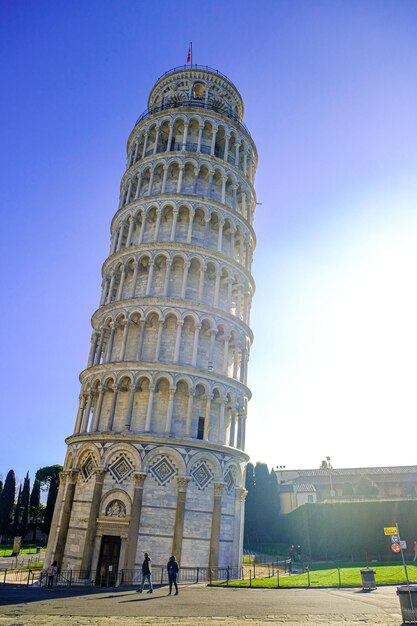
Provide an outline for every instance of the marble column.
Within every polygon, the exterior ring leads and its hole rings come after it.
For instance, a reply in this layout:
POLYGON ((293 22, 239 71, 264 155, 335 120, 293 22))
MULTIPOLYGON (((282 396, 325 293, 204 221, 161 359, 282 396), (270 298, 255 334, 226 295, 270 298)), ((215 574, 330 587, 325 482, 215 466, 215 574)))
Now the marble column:
POLYGON ((96 529, 97 519, 99 515, 99 510, 101 499, 102 490, 105 474, 107 470, 103 467, 98 467, 94 470, 95 476, 95 483, 91 502, 86 534, 80 569, 81 570, 80 577, 87 579, 91 577, 91 566, 93 551, 94 540, 96 533, 96 529))
POLYGON ((55 549, 54 558, 58 563, 58 567, 62 569, 62 564, 67 538, 67 537, 75 491, 79 470, 76 469, 66 471, 67 482, 67 486, 62 508, 62 513, 58 533, 57 541, 55 549))
POLYGON ((146 472, 134 472, 134 491, 132 505, 131 518, 128 531, 126 551, 125 569, 129 570, 133 570, 135 567, 136 554, 142 507, 144 482, 147 476, 146 472))
POLYGON ((243 528, 244 508, 244 504, 246 497, 248 491, 244 488, 236 488, 235 491, 234 516, 233 538, 232 553, 232 566, 237 567, 241 566, 240 557, 242 553, 243 543, 243 528))
POLYGON ((181 557, 184 523, 186 496, 186 492, 190 477, 186 476, 177 476, 177 500, 175 520, 174 531, 172 554, 175 555, 178 562, 180 565, 181 557))
POLYGON ((209 568, 218 568, 219 552, 220 531, 221 515, 221 500, 225 484, 221 482, 214 482, 214 498, 211 531, 210 541, 209 564, 209 568))

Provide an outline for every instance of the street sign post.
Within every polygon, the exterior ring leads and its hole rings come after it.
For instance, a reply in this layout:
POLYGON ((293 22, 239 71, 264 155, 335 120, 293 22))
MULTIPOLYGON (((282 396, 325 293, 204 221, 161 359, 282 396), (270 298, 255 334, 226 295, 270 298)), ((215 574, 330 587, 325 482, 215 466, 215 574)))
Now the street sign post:
MULTIPOLYGON (((410 589, 410 583, 408 575, 408 572, 403 552, 406 548, 406 541, 401 540, 399 527, 398 523, 393 527, 384 527, 384 534, 391 537, 391 548, 394 553, 401 553, 402 560, 408 587, 409 598, 413 616, 415 615, 415 608, 414 610, 412 595, 410 589)), ((413 624, 417 624, 417 620, 415 619, 413 624)))

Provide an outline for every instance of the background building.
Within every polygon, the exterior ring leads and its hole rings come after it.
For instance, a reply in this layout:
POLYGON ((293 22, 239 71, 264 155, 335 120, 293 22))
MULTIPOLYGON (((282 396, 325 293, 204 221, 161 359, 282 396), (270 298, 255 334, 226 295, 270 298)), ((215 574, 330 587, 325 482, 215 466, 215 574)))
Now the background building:
POLYGON ((119 207, 111 223, 110 255, 104 263, 101 302, 92 319, 93 330, 87 368, 81 374, 80 402, 73 435, 67 439, 68 448, 48 546, 47 560, 56 559, 63 568, 111 572, 114 578, 121 569, 133 569, 141 562, 144 550, 150 552, 154 563, 162 564, 174 553, 184 566, 238 565, 241 561, 244 511, 245 423, 250 392, 246 385, 249 354, 252 337, 249 321, 254 284, 250 271, 255 241, 253 219, 256 201, 253 185, 257 161, 256 148, 243 122, 243 100, 232 82, 219 72, 206 67, 194 66, 173 69, 158 79, 149 96, 148 109, 138 119, 127 143, 127 166, 121 182, 119 207))
POLYGON ((283 514, 288 513, 307 502, 349 501, 362 500, 394 500, 417 499, 417 466, 401 466, 395 467, 347 468, 336 469, 332 467, 320 469, 300 470, 292 470, 276 469, 280 490, 280 510, 283 514))

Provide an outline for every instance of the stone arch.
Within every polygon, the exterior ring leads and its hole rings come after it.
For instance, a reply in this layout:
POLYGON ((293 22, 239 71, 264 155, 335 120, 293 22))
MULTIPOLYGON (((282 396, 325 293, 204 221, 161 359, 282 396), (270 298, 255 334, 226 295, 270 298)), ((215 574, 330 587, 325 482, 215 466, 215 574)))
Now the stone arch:
POLYGON ((189 394, 192 384, 188 376, 178 376, 175 382, 175 390, 173 406, 173 411, 171 425, 171 433, 174 437, 183 438, 185 434, 185 430, 188 407, 189 394))
POLYGON ((164 372, 155 377, 154 385, 155 385, 152 416, 150 428, 151 432, 163 434, 165 432, 168 409, 170 390, 173 386, 172 382, 172 378, 170 374, 164 372))
POLYGON ((171 240, 172 226, 173 226, 174 212, 176 211, 176 207, 171 203, 164 203, 161 212, 161 218, 158 236, 158 240, 164 242, 168 242, 171 240))
POLYGON ((156 352, 160 320, 160 314, 154 309, 147 311, 145 322, 143 343, 141 353, 141 360, 150 362, 157 360, 156 352))
POLYGON ((176 343, 177 325, 179 318, 179 314, 173 310, 169 310, 164 313, 164 320, 159 353, 159 361, 169 363, 174 361, 175 347, 176 343))
POLYGON ((111 477, 117 482, 121 482, 133 474, 134 471, 141 471, 141 460, 138 450, 132 445, 128 443, 117 443, 110 446, 104 453, 103 462, 108 469, 111 477))
MULTIPOLYGON (((224 467, 222 478, 223 482, 226 482, 225 479, 230 468, 234 470, 235 474, 235 487, 240 488, 244 487, 243 479, 244 479, 241 466, 235 460, 231 459, 231 460, 227 461, 224 467)), ((227 488, 227 483, 226 486, 227 488)))
POLYGON ((150 387, 153 381, 150 375, 146 373, 141 373, 138 377, 135 386, 136 389, 132 412, 130 430, 133 432, 144 432, 145 430, 146 417, 150 394, 150 387))
POLYGON ((192 234, 191 243, 199 245, 204 242, 206 229, 206 210, 201 207, 197 207, 194 213, 193 219, 192 234))
POLYGON ((73 466, 74 458, 74 454, 71 448, 68 448, 65 459, 64 464, 64 470, 68 470, 72 468, 73 466))
POLYGON ((181 337, 178 360, 179 363, 192 365, 193 363, 194 346, 196 327, 198 323, 198 317, 192 312, 183 314, 183 324, 181 332, 181 337))
POLYGON ((113 375, 108 375, 110 376, 106 376, 103 382, 103 396, 100 415, 99 431, 107 431, 110 429, 111 423, 110 425, 112 407, 113 397, 115 389, 115 379, 113 375))
POLYGON ((203 460, 207 462, 210 466, 212 470, 214 475, 213 477, 214 481, 221 481, 223 474, 220 462, 216 456, 206 451, 202 451, 194 455, 190 460, 187 466, 187 474, 192 475, 192 470, 197 464, 203 460))
POLYGON ((100 517, 130 517, 132 509, 132 502, 130 497, 128 493, 121 489, 111 489, 104 494, 101 500, 100 507, 100 517), (124 507, 124 513, 119 515, 115 514, 108 515, 109 511, 109 507, 115 502, 121 502, 124 507))
POLYGON ((184 460, 181 454, 174 448, 167 446, 158 446, 158 448, 151 450, 145 457, 143 461, 143 465, 144 471, 149 472, 154 460, 155 461, 159 457, 166 457, 172 460, 176 466, 177 471, 179 475, 185 475, 186 471, 186 465, 184 460))

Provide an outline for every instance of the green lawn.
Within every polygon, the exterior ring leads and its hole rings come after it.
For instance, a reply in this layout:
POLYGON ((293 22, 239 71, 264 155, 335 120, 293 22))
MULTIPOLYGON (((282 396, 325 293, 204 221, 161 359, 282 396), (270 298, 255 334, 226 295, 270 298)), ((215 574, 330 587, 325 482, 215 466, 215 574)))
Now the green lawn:
MULTIPOLYGON (((309 574, 279 575, 279 581, 277 576, 266 578, 256 578, 234 581, 229 581, 229 586, 240 587, 276 588, 309 587, 362 587, 360 567, 345 567, 338 570, 337 568, 316 570, 312 571, 309 574)), ((376 566, 372 568, 375 570, 375 579, 377 585, 398 584, 402 584, 406 582, 404 567, 397 565, 391 566, 376 566)), ((411 582, 417 582, 417 566, 411 565, 407 565, 408 575, 411 582)), ((219 586, 226 586, 227 582, 212 583, 219 586)))
MULTIPOLYGON (((37 546, 34 544, 30 544, 21 546, 20 554, 36 554, 36 550, 37 546)), ((12 552, 12 544, 4 544, 0 546, 0 557, 11 556, 12 552)), ((44 552, 46 549, 46 547, 42 547, 40 552, 44 552)))

